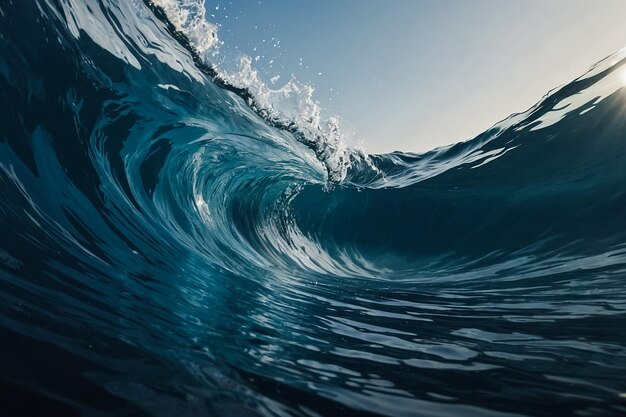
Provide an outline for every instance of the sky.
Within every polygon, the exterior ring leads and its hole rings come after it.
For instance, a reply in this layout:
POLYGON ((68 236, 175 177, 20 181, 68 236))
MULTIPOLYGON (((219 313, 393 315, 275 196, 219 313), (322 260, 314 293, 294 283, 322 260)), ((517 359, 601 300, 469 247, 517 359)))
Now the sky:
POLYGON ((206 1, 207 19, 219 25, 220 59, 229 59, 243 53, 259 60, 254 63, 269 84, 272 77, 278 76, 273 85, 278 88, 292 76, 315 87, 315 96, 327 114, 340 115, 345 130, 354 132, 355 142, 360 142, 370 154, 395 151, 420 152, 472 138, 508 115, 528 109, 551 89, 570 81, 586 72, 594 63, 626 46, 626 0, 527 0, 523 1, 473 0, 235 0, 221 1, 206 1))

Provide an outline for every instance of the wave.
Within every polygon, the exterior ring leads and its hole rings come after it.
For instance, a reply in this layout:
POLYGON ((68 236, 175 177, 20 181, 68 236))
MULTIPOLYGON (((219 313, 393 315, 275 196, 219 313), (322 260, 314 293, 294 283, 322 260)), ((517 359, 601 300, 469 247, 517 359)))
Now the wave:
POLYGON ((4 345, 0 411, 12 415, 52 414, 183 415, 475 415, 488 416, 578 414, 616 415, 623 412, 625 340, 626 294, 622 281, 626 270, 626 116, 626 49, 607 58, 576 80, 550 92, 535 107, 500 122, 474 139, 421 154, 401 153, 370 155, 348 147, 335 119, 325 120, 311 88, 293 80, 277 91, 267 87, 244 56, 239 72, 227 72, 211 61, 219 45, 216 27, 205 20, 202 1, 35 0, 0 4, 0 236, 0 331, 4 345))
POLYGON ((262 80, 252 63, 252 58, 245 55, 238 57, 239 65, 235 71, 230 71, 212 61, 218 53, 217 28, 206 21, 206 12, 203 0, 188 0, 184 1, 170 0, 147 0, 146 4, 170 26, 170 32, 181 39, 190 51, 217 83, 245 100, 250 108, 274 127, 290 131, 296 138, 314 151, 327 170, 329 185, 343 181, 352 159, 367 161, 367 155, 354 149, 348 149, 345 144, 346 135, 340 130, 338 117, 323 118, 320 104, 314 99, 312 86, 298 82, 294 76, 281 88, 275 90, 262 80))

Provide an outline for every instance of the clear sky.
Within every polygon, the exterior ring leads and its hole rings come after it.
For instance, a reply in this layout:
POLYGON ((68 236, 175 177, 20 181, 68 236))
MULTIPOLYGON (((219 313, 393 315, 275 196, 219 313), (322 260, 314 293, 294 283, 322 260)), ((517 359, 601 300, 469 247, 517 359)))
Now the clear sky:
POLYGON ((234 0, 222 2, 206 1, 208 19, 220 25, 219 36, 224 42, 221 56, 233 56, 241 52, 259 58, 255 64, 267 80, 276 75, 282 77, 274 83, 278 87, 293 74, 299 80, 311 83, 316 89, 315 96, 328 112, 342 117, 345 125, 353 130, 369 152, 379 153, 397 150, 417 152, 471 138, 512 113, 525 110, 539 100, 547 91, 584 73, 593 63, 626 46, 626 0, 528 0, 524 1, 472 0, 234 0))

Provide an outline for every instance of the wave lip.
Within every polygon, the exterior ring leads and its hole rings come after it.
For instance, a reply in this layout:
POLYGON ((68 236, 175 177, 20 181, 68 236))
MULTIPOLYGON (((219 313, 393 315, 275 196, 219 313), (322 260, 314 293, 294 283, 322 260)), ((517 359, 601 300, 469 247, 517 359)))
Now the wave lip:
POLYGON ((195 0, 149 0, 151 4, 157 6, 163 10, 169 20, 177 30, 186 35, 192 48, 202 54, 218 46, 217 27, 207 21, 205 17, 206 13, 204 2, 195 0))
POLYGON ((322 107, 313 97, 314 87, 301 83, 293 77, 281 88, 272 88, 261 78, 252 64, 252 59, 244 55, 237 58, 239 63, 237 71, 229 71, 213 63, 212 59, 218 52, 216 27, 206 22, 204 4, 202 0, 188 0, 180 2, 175 0, 162 0, 150 1, 146 0, 148 4, 162 12, 190 48, 207 67, 214 80, 246 101, 251 109, 273 126, 289 131, 301 142, 314 151, 316 155, 326 168, 329 185, 339 183, 345 179, 352 160, 367 161, 367 156, 361 151, 348 148, 345 143, 347 136, 340 128, 338 117, 322 117, 322 107), (202 36, 211 38, 207 41, 197 41, 202 36))

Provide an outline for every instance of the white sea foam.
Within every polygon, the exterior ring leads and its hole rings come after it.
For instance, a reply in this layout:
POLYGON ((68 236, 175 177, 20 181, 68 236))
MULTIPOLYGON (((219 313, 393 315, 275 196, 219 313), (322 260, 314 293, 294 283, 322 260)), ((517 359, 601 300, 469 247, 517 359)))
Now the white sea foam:
POLYGON ((253 67, 251 58, 247 56, 242 56, 237 70, 233 72, 217 69, 221 76, 227 83, 250 92, 254 98, 254 106, 268 117, 271 121, 287 126, 294 126, 305 136, 307 140, 317 142, 316 150, 318 154, 328 166, 333 181, 340 181, 345 178, 348 160, 348 150, 344 142, 344 135, 339 126, 339 120, 335 117, 323 118, 321 107, 314 97, 314 88, 310 85, 298 82, 293 76, 282 88, 272 89, 261 79, 257 70, 253 67))
MULTIPOLYGON (((217 71, 219 78, 235 87, 247 90, 254 98, 249 104, 260 114, 272 122, 295 129, 303 136, 303 140, 315 151, 317 156, 327 167, 330 181, 339 182, 346 178, 350 151, 345 144, 346 134, 340 129, 337 117, 323 117, 321 105, 314 99, 314 88, 310 85, 299 82, 293 77, 281 87, 271 88, 260 76, 253 64, 254 59, 245 55, 238 57, 239 62, 236 70, 228 70, 212 61, 216 55, 219 44, 217 34, 217 26, 206 21, 204 0, 151 0, 153 4, 162 8, 167 17, 177 30, 184 34, 190 41, 191 46, 217 71)), ((270 84, 275 84, 279 77, 271 77, 270 84)))
POLYGON ((208 22, 205 17, 206 12, 203 0, 151 0, 152 3, 162 8, 169 20, 177 30, 186 35, 189 40, 192 47, 199 53, 204 53, 217 46, 218 42, 216 25, 208 22))

